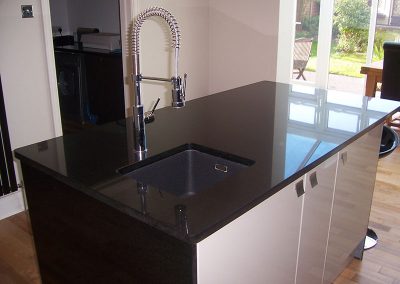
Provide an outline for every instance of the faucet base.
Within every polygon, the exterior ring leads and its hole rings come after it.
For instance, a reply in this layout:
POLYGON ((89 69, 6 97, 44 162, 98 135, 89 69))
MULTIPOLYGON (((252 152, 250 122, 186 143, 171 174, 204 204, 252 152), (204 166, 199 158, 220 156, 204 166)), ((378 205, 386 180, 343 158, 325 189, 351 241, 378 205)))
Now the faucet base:
POLYGON ((140 161, 144 160, 147 156, 147 150, 145 150, 139 151, 135 150, 135 155, 136 161, 140 161))
POLYGON ((185 106, 185 102, 184 101, 182 102, 172 102, 172 107, 175 108, 180 108, 185 106))

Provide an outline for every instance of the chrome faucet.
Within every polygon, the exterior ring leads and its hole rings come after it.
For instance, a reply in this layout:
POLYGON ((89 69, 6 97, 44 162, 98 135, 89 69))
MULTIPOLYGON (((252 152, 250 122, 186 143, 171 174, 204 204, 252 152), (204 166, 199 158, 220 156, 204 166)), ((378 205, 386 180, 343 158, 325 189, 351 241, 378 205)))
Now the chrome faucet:
POLYGON ((185 106, 186 73, 183 80, 178 74, 179 49, 180 47, 180 33, 177 21, 171 13, 165 9, 160 7, 152 7, 145 10, 138 15, 133 25, 132 46, 132 53, 134 57, 134 68, 133 80, 135 88, 135 104, 133 107, 133 111, 135 131, 135 150, 138 152, 143 152, 147 151, 147 147, 145 131, 145 122, 144 107, 142 103, 141 90, 141 80, 151 80, 171 82, 172 88, 172 107, 177 108, 185 106), (139 56, 140 52, 139 45, 139 36, 141 27, 146 20, 153 16, 157 16, 163 18, 169 26, 172 36, 172 46, 175 50, 175 72, 173 77, 169 79, 165 78, 142 76, 140 69, 140 61, 139 56))

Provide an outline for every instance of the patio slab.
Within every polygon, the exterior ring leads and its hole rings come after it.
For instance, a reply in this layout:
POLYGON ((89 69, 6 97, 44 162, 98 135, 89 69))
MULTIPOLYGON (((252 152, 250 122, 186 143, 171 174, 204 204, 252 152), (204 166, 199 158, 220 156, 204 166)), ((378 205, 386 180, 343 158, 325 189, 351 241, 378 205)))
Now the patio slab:
MULTIPOLYGON (((365 92, 365 78, 359 78, 341 75, 330 74, 329 77, 328 89, 347 92, 360 94, 364 94, 365 92)), ((315 81, 315 72, 305 71, 304 74, 307 80, 307 81, 311 82, 315 81)), ((295 74, 292 78, 296 78, 297 74, 295 74)), ((299 79, 298 81, 304 81, 303 79, 299 79)))

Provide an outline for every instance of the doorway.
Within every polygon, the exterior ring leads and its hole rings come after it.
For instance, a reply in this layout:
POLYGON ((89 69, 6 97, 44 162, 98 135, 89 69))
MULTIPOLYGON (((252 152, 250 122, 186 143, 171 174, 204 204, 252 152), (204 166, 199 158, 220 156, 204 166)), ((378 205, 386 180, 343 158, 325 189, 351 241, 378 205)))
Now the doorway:
POLYGON ((47 25, 51 26, 52 34, 48 32, 45 39, 46 43, 47 53, 55 53, 48 57, 49 71, 55 73, 56 88, 52 91, 59 102, 63 132, 75 131, 97 124, 101 124, 118 119, 123 119, 126 115, 125 110, 127 89, 124 80, 126 72, 126 59, 123 55, 126 51, 124 38, 116 40, 117 35, 123 35, 127 25, 126 20, 131 18, 129 14, 130 6, 125 4, 126 0, 100 1, 87 0, 83 1, 70 0, 56 1, 42 1, 47 3, 50 21, 47 25), (87 29, 100 31, 99 36, 96 40, 102 38, 114 39, 104 47, 87 46, 79 40, 82 31, 87 29), (120 48, 116 47, 116 42, 120 42, 120 48))
POLYGON ((373 10, 374 1, 362 0, 297 0, 297 15, 296 42, 298 37, 303 34, 310 35, 314 37, 313 45, 305 72, 315 85, 333 90, 355 93, 363 93, 364 85, 364 81, 363 76, 360 72, 361 66, 368 62, 367 57, 370 23, 374 19, 373 10))
POLYGON ((386 41, 391 41, 400 42, 400 0, 379 0, 377 8, 376 25, 374 32, 374 41, 372 58, 372 62, 377 62, 383 60, 383 43, 386 41))
MULTIPOLYGON (((365 83, 364 75, 360 74, 361 66, 372 61, 383 60, 382 37, 386 39, 396 37, 393 32, 389 32, 383 36, 381 31, 384 24, 380 23, 380 19, 386 19, 386 28, 392 22, 391 30, 393 31, 397 20, 396 15, 400 13, 396 9, 398 0, 380 1, 378 6, 378 0, 298 0, 293 2, 293 18, 285 23, 288 28, 292 29, 293 39, 291 43, 286 40, 286 44, 293 46, 293 51, 287 50, 283 52, 294 52, 298 41, 302 38, 312 38, 313 42, 304 72, 304 77, 297 77, 298 70, 294 70, 295 53, 290 66, 283 70, 290 79, 284 81, 289 82, 354 93, 364 93, 365 83)), ((280 43, 286 39, 279 38, 280 43)), ((281 74, 276 77, 284 78, 281 74)))

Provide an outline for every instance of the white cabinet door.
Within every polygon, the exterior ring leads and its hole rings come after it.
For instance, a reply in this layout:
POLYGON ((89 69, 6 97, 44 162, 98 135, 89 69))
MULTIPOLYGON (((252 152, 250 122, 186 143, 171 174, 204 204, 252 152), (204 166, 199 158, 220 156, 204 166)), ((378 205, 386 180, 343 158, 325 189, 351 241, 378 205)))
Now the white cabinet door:
POLYGON ((296 264, 297 257, 303 196, 298 197, 296 187, 299 181, 291 184, 207 238, 197 244, 197 269, 198 283, 202 284, 217 283, 227 283, 231 284, 238 283, 263 283, 286 284, 295 282, 296 264))
POLYGON ((380 125, 348 146, 339 153, 339 157, 333 207, 332 213, 324 278, 324 283, 332 283, 336 277, 340 274, 353 257, 353 251, 356 249, 360 242, 364 240, 367 229, 376 175, 378 156, 382 130, 382 125, 380 125))
POLYGON ((335 155, 326 161, 306 174, 306 181, 300 239, 298 263, 296 282, 297 284, 322 283, 325 258, 327 245, 328 241, 329 227, 334 189, 338 155, 335 155))

